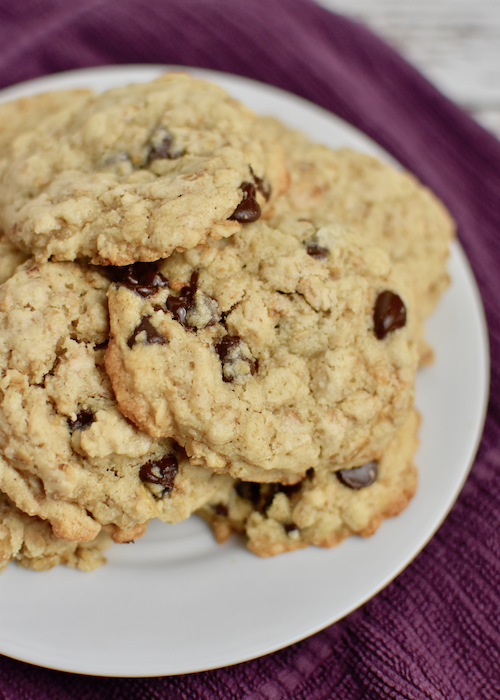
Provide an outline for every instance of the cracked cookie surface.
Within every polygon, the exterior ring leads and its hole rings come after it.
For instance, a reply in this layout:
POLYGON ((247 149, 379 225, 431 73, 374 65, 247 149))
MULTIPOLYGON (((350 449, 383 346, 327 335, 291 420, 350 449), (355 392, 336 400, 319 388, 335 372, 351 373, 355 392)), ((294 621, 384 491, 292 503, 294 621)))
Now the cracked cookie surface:
POLYGON ((417 483, 417 471, 412 461, 418 444, 419 417, 416 411, 412 411, 401 428, 399 428, 386 446, 378 462, 368 466, 377 476, 367 478, 366 472, 356 484, 357 488, 348 487, 339 477, 344 473, 310 472, 302 482, 290 487, 274 484, 255 484, 240 482, 222 499, 211 501, 198 512, 211 526, 218 541, 223 542, 234 532, 245 535, 248 548, 256 554, 265 557, 314 545, 322 547, 335 546, 354 533, 367 538, 375 532, 384 519, 398 515, 406 507, 416 491, 417 483))
POLYGON ((283 154, 279 144, 267 138, 265 129, 260 133, 256 115, 217 86, 181 73, 169 73, 152 82, 113 89, 100 95, 78 96, 74 102, 15 139, 4 168, 0 192, 0 221, 14 243, 34 255, 38 261, 89 258, 99 264, 127 265, 138 260, 151 261, 166 257, 177 248, 191 248, 211 237, 217 239, 229 236, 244 224, 259 217, 268 200, 286 186, 283 154))
POLYGON ((54 117, 59 120, 64 117, 65 110, 69 109, 71 113, 83 106, 94 93, 88 89, 71 89, 43 93, 0 103, 0 174, 8 166, 16 149, 17 138, 36 129, 47 120, 54 117))
POLYGON ((442 203, 410 174, 402 171, 374 157, 345 148, 336 150, 312 142, 304 135, 288 128, 272 118, 263 118, 265 128, 285 149, 290 180, 290 185, 286 193, 276 204, 275 215, 278 222, 284 218, 311 218, 317 226, 333 223, 344 225, 363 236, 368 243, 381 247, 389 254, 394 269, 404 275, 414 290, 419 315, 422 321, 431 313, 449 282, 446 264, 449 253, 449 244, 454 235, 454 223, 442 203))
POLYGON ((411 292, 392 271, 388 255, 347 231, 331 225, 318 230, 307 221, 295 221, 277 228, 258 221, 230 238, 172 256, 157 267, 134 268, 108 288, 111 334, 105 362, 122 412, 142 430, 156 437, 170 436, 182 445, 194 463, 250 481, 298 481, 309 468, 334 470, 376 458, 396 428, 403 423, 412 405, 417 362, 416 325, 411 292), (405 314, 379 338, 375 332, 377 299, 385 292, 405 314))
POLYGON ((108 320, 106 294, 109 280, 95 270, 73 263, 55 263, 37 264, 27 261, 0 289, 0 489, 26 514, 48 520, 56 537, 81 542, 93 540, 104 526, 116 542, 128 541, 142 535, 153 516, 172 523, 185 519, 211 495, 221 482, 219 477, 190 464, 183 450, 169 440, 156 440, 134 428, 120 413, 104 365, 105 346, 108 338, 108 320))

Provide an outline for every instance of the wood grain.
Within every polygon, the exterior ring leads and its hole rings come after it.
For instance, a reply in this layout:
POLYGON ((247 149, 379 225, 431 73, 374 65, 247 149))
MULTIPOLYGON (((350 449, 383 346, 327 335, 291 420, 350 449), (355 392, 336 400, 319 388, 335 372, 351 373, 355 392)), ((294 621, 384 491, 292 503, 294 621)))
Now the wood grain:
POLYGON ((445 94, 468 111, 484 126, 500 137, 500 0, 317 0, 323 6, 361 21, 383 38, 414 65, 445 94))

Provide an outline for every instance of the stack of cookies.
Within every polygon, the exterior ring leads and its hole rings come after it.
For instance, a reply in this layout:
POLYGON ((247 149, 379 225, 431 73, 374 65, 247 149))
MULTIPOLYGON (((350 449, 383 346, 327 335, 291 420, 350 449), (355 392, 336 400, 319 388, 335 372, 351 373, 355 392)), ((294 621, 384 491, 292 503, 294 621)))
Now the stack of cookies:
POLYGON ((172 72, 151 83, 119 88, 97 95, 86 89, 45 94, 0 106, 0 567, 11 560, 41 571, 61 563, 88 571, 103 563, 107 546, 139 539, 153 518, 172 524, 197 513, 210 523, 218 541, 240 532, 253 552, 265 557, 309 545, 332 546, 350 534, 372 535, 383 519, 400 513, 416 490, 415 454, 419 419, 413 405, 416 368, 433 360, 423 337, 423 323, 449 282, 445 267, 453 226, 442 205, 411 177, 365 155, 317 145, 273 119, 258 117, 216 85, 172 72))

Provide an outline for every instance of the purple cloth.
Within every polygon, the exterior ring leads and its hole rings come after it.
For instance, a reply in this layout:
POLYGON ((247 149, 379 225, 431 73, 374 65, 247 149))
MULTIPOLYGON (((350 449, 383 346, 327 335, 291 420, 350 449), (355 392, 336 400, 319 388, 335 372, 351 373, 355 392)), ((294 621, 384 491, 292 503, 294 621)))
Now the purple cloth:
POLYGON ((0 657, 0 698, 43 700, 162 698, 276 700, 284 698, 308 699, 403 698, 419 699, 500 698, 500 494, 498 471, 500 467, 500 321, 497 301, 500 297, 500 143, 444 98, 411 67, 363 27, 304 0, 88 0, 79 4, 60 0, 19 0, 0 4, 0 87, 51 72, 93 65, 123 63, 178 63, 227 71, 262 80, 309 98, 363 129, 433 189, 445 201, 458 222, 460 238, 478 279, 488 317, 492 356, 492 391, 485 432, 473 470, 455 507, 434 538, 406 571, 371 601, 345 619, 306 640, 267 657, 233 667, 180 677, 145 679, 111 679, 77 676, 33 667, 8 658, 0 657))

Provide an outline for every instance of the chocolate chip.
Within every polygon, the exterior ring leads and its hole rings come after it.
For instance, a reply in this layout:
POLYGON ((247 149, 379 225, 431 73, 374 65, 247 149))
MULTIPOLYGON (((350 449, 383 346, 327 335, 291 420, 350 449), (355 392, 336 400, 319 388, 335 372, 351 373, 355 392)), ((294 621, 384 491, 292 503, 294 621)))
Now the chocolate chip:
POLYGON ((195 330, 213 325, 219 321, 218 305, 217 301, 198 289, 198 282, 199 274, 197 270, 192 272, 189 284, 182 288, 179 296, 169 295, 166 301, 166 309, 171 312, 175 320, 179 322, 183 327, 195 330))
POLYGON ((294 523, 290 523, 292 524, 285 524, 284 527, 285 532, 288 534, 299 530, 298 526, 294 523))
POLYGON ((380 293, 377 298, 375 305, 373 317, 375 334, 378 339, 383 339, 390 332, 405 326, 406 322, 406 309, 404 303, 398 295, 387 290, 380 293))
POLYGON ((135 343, 136 337, 143 331, 146 333, 145 344, 167 344, 168 342, 167 338, 159 333, 149 320, 149 317, 145 316, 130 337, 127 344, 131 349, 135 343))
POLYGON ((254 509, 263 514, 271 504, 275 495, 280 491, 280 484, 259 484, 255 483, 239 482, 236 487, 236 490, 239 495, 252 503, 254 509))
POLYGON ((167 310, 171 312, 175 320, 188 329, 189 325, 187 317, 189 312, 194 308, 195 304, 195 299, 194 299, 197 289, 199 274, 195 269, 191 275, 189 284, 182 288, 178 297, 171 295, 167 298, 166 303, 167 310))
POLYGON ((258 501, 260 493, 260 484, 256 483, 239 481, 235 487, 236 492, 242 499, 247 500, 254 504, 258 501))
POLYGON ((231 382, 236 378, 234 365, 239 361, 243 361, 249 366, 251 376, 255 375, 258 370, 258 360, 244 353, 244 349, 242 345, 242 339, 238 336, 234 336, 226 335, 215 344, 215 348, 220 358, 223 370, 222 377, 225 382, 231 382))
POLYGON ((127 287, 141 296, 147 298, 168 285, 168 281, 162 273, 158 272, 155 264, 141 262, 137 262, 131 265, 123 267, 113 267, 111 273, 113 278, 119 285, 127 287))
POLYGON ((213 506, 214 513, 222 517, 227 517, 228 514, 228 510, 227 506, 221 503, 218 503, 213 506))
POLYGON ((139 474, 141 481, 157 485, 162 486, 166 492, 172 491, 178 470, 178 461, 176 455, 172 453, 167 455, 160 459, 155 461, 151 461, 141 466, 139 474))
POLYGON ((270 183, 254 174, 253 170, 250 165, 250 170, 251 174, 256 186, 257 191, 262 195, 266 202, 269 201, 271 195, 272 189, 270 183))
POLYGON ((325 248, 320 246, 316 241, 311 241, 307 246, 306 250, 308 254, 315 259, 319 260, 323 260, 327 258, 329 254, 329 250, 325 248))
POLYGON ((176 159, 184 155, 184 151, 175 148, 173 136, 165 129, 161 127, 153 136, 151 140, 152 145, 150 147, 147 160, 148 164, 155 160, 162 159, 176 159))
POLYGON ((374 483, 377 478, 378 472, 378 467, 377 462, 373 461, 358 467, 350 469, 346 469, 335 472, 337 477, 341 483, 350 488, 356 490, 369 486, 374 483))
POLYGON ((94 420, 94 416, 91 410, 86 409, 82 409, 77 415, 76 420, 72 421, 68 419, 69 428, 73 431, 79 429, 84 429, 90 426, 90 425, 94 420))
POLYGON ((236 493, 245 500, 250 501, 254 509, 264 515, 271 504, 274 498, 277 493, 284 493, 289 498, 300 491, 301 483, 290 485, 285 485, 273 483, 260 483, 245 482, 239 481, 235 487, 236 493))
POLYGON ((281 487, 281 491, 284 492, 287 497, 290 498, 294 495, 300 491, 302 485, 301 482, 297 482, 299 483, 288 485, 282 485, 281 487))
POLYGON ((168 296, 166 303, 167 310, 171 312, 175 320, 177 321, 186 328, 188 327, 186 320, 187 311, 189 310, 191 302, 190 298, 182 297, 168 296))
POLYGON ((232 336, 226 335, 217 342, 215 347, 221 361, 221 363, 225 361, 228 354, 231 349, 237 347, 240 343, 242 339, 238 336, 232 336))
POLYGON ((241 184, 240 188, 242 192, 242 199, 229 219, 237 221, 241 223, 250 223, 258 220, 261 215, 261 208, 256 199, 256 188, 254 184, 246 181, 241 184))

